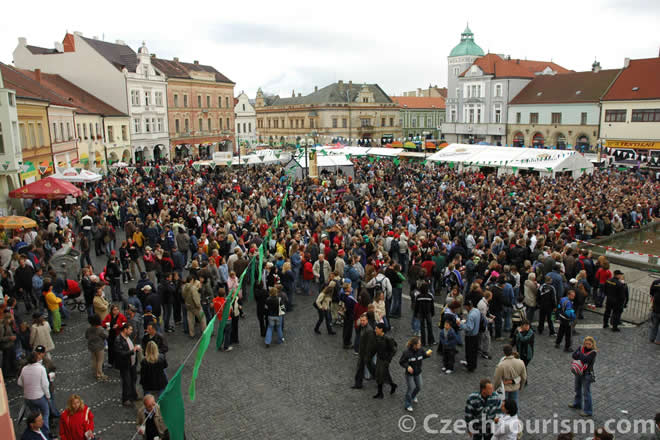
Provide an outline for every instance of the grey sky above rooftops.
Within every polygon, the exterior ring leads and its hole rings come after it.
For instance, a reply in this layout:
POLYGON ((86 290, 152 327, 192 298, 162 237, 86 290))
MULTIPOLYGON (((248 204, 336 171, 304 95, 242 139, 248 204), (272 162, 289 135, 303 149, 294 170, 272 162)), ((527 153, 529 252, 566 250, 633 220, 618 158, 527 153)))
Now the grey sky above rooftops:
POLYGON ((149 50, 160 58, 173 58, 212 66, 236 83, 236 96, 243 90, 253 98, 259 86, 266 92, 290 98, 292 90, 305 95, 336 81, 377 84, 390 96, 430 85, 446 86, 447 77, 447 56, 460 39, 460 35, 468 21, 477 44, 486 52, 509 55, 513 58, 552 61, 568 69, 579 71, 589 70, 594 59, 598 59, 604 69, 622 67, 624 58, 657 58, 660 42, 657 26, 660 15, 660 3, 656 0, 557 0, 553 2, 535 2, 512 0, 502 3, 480 0, 469 3, 433 1, 379 3, 338 0, 323 4, 293 0, 224 2, 200 0, 184 12, 185 5, 167 1, 158 4, 117 0, 109 7, 99 10, 80 0, 71 0, 64 8, 53 8, 43 0, 30 3, 10 2, 2 11, 13 19, 4 21, 0 35, 0 61, 10 63, 18 37, 27 37, 28 44, 49 48, 63 39, 65 32, 81 31, 86 38, 95 36, 106 41, 124 40, 135 52, 144 40, 149 50))

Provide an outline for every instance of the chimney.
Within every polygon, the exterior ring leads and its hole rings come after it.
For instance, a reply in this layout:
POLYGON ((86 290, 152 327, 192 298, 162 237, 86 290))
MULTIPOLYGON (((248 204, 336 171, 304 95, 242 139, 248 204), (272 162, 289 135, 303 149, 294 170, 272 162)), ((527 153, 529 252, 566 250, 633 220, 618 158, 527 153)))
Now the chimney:
POLYGON ((318 86, 314 86, 314 92, 317 92, 318 90, 318 86))
POLYGON ((302 95, 299 91, 298 96, 299 97, 303 96, 302 95))
POLYGON ((295 90, 292 90, 292 97, 295 97, 295 90))
POLYGON ((36 69, 34 70, 35 76, 35 80, 39 83, 41 83, 41 71, 40 69, 36 69))
POLYGON ((624 66, 622 67, 627 68, 628 68, 630 63, 630 58, 625 58, 624 61, 624 66))
POLYGON ((338 80, 338 88, 340 92, 343 92, 343 87, 344 85, 343 80, 338 80))
POLYGON ((199 62, 198 60, 194 60, 193 62, 196 66, 197 64, 198 66, 199 62))
POLYGON ((93 36, 94 41, 95 40, 98 40, 98 36, 93 36))
POLYGON ((25 37, 19 37, 18 40, 19 45, 21 46, 25 46, 27 45, 27 41, 25 37))
POLYGON ((151 58, 156 58, 156 54, 154 53, 152 53, 150 54, 151 58))
POLYGON ((74 35, 80 37, 84 36, 83 35, 82 32, 78 31, 74 31, 74 35))
POLYGON ((179 62, 179 58, 178 57, 174 57, 173 60, 175 62, 179 62))
POLYGON ((120 45, 125 45, 125 42, 123 40, 119 40, 119 39, 115 41, 115 44, 120 45))
POLYGON ((63 44, 60 42, 54 42, 54 47, 57 52, 62 53, 64 52, 63 44))

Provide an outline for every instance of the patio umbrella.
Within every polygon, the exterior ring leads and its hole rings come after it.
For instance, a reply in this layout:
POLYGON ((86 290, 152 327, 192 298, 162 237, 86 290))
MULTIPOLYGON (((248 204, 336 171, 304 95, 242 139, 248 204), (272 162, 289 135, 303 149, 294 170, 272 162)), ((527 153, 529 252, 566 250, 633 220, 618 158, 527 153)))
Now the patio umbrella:
POLYGON ((33 220, 27 217, 19 216, 7 216, 3 217, 0 217, 0 229, 10 229, 33 228, 37 228, 37 223, 33 220))
POLYGON ((68 182, 51 177, 47 177, 14 190, 9 193, 9 197, 13 198, 34 199, 46 199, 50 200, 59 199, 63 199, 69 196, 79 197, 82 193, 80 189, 68 182))

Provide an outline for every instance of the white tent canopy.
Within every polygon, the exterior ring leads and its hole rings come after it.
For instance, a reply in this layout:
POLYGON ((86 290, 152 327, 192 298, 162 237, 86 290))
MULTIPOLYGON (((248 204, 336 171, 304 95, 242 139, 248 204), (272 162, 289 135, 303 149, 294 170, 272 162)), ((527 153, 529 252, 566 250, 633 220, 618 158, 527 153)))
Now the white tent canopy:
POLYGON ((232 160, 232 165, 241 165, 255 165, 281 163, 287 163, 291 158, 291 153, 280 151, 282 150, 274 150, 264 149, 248 155, 241 156, 240 164, 239 162, 238 156, 234 156, 232 160))
MULTIPOLYGON (((325 171, 335 174, 340 171, 345 176, 354 177, 354 163, 344 155, 334 154, 323 155, 318 152, 316 156, 319 175, 325 171)), ((306 167, 305 155, 304 154, 300 157, 296 156, 286 165, 287 169, 295 168, 297 178, 302 178, 302 172, 306 167)))
POLYGON ((326 151, 329 154, 339 155, 364 156, 391 156, 389 157, 398 156, 404 149, 390 148, 385 148, 349 146, 338 147, 330 145, 320 146, 315 147, 317 151, 322 150, 326 151))
POLYGON ((79 174, 74 168, 70 168, 63 171, 60 171, 53 175, 52 177, 70 182, 77 183, 87 183, 99 181, 104 177, 99 174, 95 173, 88 170, 82 169, 79 174))
POLYGON ((538 172, 543 175, 554 175, 555 173, 570 172, 574 178, 585 172, 589 174, 593 172, 593 164, 586 157, 574 151, 490 146, 463 144, 451 144, 442 150, 428 157, 428 161, 447 163, 453 163, 463 168, 470 167, 489 167, 498 168, 498 174, 515 173, 521 170, 530 170, 538 172))

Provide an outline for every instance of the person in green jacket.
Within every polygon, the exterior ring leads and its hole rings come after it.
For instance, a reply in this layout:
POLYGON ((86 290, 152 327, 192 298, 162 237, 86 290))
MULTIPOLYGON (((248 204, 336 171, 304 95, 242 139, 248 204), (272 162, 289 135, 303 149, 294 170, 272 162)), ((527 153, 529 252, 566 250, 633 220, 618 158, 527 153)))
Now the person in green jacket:
POLYGON ((524 362, 526 367, 531 361, 534 354, 534 332, 528 320, 523 320, 520 325, 514 333, 514 337, 513 337, 515 346, 520 356, 520 359, 524 362))

